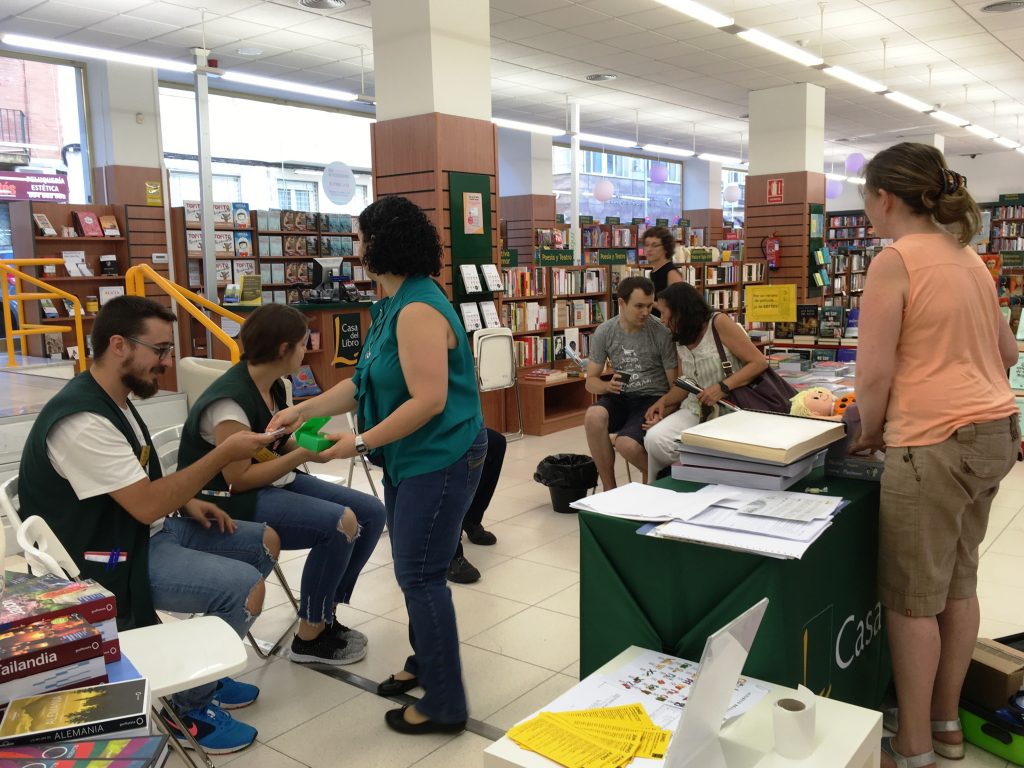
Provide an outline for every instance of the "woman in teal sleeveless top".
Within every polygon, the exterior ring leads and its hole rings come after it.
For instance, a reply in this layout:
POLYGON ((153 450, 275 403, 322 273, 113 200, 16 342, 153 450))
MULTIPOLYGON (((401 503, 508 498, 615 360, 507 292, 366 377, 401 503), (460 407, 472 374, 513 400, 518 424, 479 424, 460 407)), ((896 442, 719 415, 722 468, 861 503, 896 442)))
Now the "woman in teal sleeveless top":
POLYGON ((462 520, 475 492, 487 447, 472 354, 465 331, 445 294, 430 276, 440 274, 442 251, 437 231, 424 212, 404 197, 389 196, 372 203, 359 216, 363 264, 387 295, 370 310, 373 318, 354 377, 311 399, 277 414, 268 428, 296 428, 306 419, 356 410, 361 434, 331 435, 338 442, 322 455, 342 459, 365 453, 383 467, 386 512, 396 576, 406 600, 412 652, 401 671, 379 685, 379 692, 388 696, 422 686, 426 693, 416 704, 387 712, 386 723, 399 732, 413 734, 462 731, 467 717, 454 608, 445 575, 460 539, 462 520))

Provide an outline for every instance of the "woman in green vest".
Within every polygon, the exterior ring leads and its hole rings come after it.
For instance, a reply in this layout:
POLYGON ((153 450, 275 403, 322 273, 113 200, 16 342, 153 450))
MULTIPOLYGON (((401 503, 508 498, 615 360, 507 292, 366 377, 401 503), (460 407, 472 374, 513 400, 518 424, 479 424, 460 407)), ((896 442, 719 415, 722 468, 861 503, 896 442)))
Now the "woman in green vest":
POLYGON ((354 377, 313 398, 278 414, 270 426, 294 429, 306 419, 356 410, 362 433, 334 435, 338 442, 322 455, 342 459, 366 453, 384 468, 385 503, 397 581, 405 595, 413 653, 401 671, 379 685, 378 692, 390 696, 422 686, 426 693, 416 704, 387 712, 385 720, 392 729, 409 734, 462 731, 467 715, 453 603, 445 575, 459 541, 463 518, 477 487, 487 445, 469 340, 448 298, 430 276, 441 274, 442 250, 435 226, 415 204, 402 197, 388 196, 369 205, 359 217, 363 264, 387 296, 371 309, 372 321, 354 377))
MULTIPOLYGON (((384 506, 374 496, 297 471, 300 464, 327 460, 282 438, 252 460, 229 463, 201 492, 237 519, 266 523, 280 536, 282 550, 309 549, 300 586, 299 626, 289 653, 294 662, 342 665, 357 662, 366 655, 367 636, 336 621, 335 606, 348 603, 359 575, 376 546, 384 524, 384 506)), ((287 406, 282 378, 300 370, 309 334, 306 316, 287 305, 269 304, 254 310, 241 329, 242 360, 209 386, 192 408, 184 429, 179 450, 179 465, 188 466, 238 431, 265 432, 273 414, 287 406)))

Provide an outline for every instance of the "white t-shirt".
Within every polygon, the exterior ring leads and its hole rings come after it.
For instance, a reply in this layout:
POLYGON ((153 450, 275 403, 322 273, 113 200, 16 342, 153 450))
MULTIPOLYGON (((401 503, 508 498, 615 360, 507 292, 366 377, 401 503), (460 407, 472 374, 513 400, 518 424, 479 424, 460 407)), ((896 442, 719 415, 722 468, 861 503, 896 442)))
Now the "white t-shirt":
MULTIPOLYGON (((117 491, 149 477, 133 450, 129 442, 110 420, 93 412, 81 412, 63 418, 54 425, 47 437, 47 455, 57 473, 69 482, 77 497, 82 500, 117 491)), ((123 412, 141 444, 145 444, 142 429, 127 407, 123 412)), ((163 517, 150 525, 150 536, 163 528, 163 517)))
MULTIPOLYGON (((243 408, 235 401, 229 398, 217 399, 205 408, 200 419, 200 435, 202 439, 211 444, 216 445, 215 433, 216 427, 226 421, 233 421, 242 425, 246 429, 250 429, 249 420, 243 408)), ((289 472, 271 484, 276 487, 284 487, 295 480, 295 472, 289 472)))

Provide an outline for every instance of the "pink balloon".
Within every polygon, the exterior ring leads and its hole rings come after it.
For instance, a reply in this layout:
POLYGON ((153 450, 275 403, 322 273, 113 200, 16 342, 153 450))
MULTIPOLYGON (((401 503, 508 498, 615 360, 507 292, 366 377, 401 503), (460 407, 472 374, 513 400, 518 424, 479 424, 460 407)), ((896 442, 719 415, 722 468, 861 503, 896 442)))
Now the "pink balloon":
POLYGON ((846 171, 848 175, 856 175, 861 171, 866 163, 866 159, 864 155, 860 153, 853 153, 846 158, 845 165, 846 171))
POLYGON ((662 163, 652 163, 650 167, 650 172, 649 177, 651 182, 658 183, 662 183, 666 181, 668 177, 668 169, 666 165, 662 163))
POLYGON ((826 195, 827 199, 833 199, 839 196, 843 190, 843 186, 841 181, 833 179, 829 179, 826 184, 826 195))
POLYGON ((613 183, 607 179, 602 179, 594 184, 592 191, 594 198, 600 202, 605 202, 614 197, 615 191, 613 183))

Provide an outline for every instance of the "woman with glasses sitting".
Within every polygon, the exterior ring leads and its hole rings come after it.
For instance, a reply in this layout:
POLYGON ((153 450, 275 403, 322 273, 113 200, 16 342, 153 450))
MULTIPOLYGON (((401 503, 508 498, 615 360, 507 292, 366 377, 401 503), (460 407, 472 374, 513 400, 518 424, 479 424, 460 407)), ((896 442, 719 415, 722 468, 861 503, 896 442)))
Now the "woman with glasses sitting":
MULTIPOLYGON (((235 518, 266 523, 280 535, 282 550, 310 549, 301 579, 300 624, 289 655, 293 661, 341 665, 353 663, 365 657, 366 635, 342 625, 335 618, 335 605, 349 602, 355 583, 381 535, 385 517, 383 504, 373 496, 296 471, 304 462, 321 462, 319 455, 296 445, 286 434, 253 460, 230 463, 203 491, 235 518)), ((265 431, 274 414, 287 406, 282 378, 300 369, 309 333, 306 317, 290 306, 269 303, 252 312, 241 329, 242 360, 212 384, 192 407, 182 438, 178 459, 183 467, 197 460, 239 430, 265 431)))

